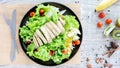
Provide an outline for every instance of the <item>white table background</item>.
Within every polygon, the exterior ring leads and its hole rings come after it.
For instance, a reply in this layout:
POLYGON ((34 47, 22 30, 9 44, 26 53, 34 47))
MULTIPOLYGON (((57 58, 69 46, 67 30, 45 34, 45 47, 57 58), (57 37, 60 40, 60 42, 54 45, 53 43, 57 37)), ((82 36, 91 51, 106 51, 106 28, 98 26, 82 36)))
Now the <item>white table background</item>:
MULTIPOLYGON (((111 39, 113 38, 108 38, 104 37, 103 33, 102 33, 106 25, 104 23, 104 26, 100 29, 97 28, 96 25, 98 21, 103 21, 107 18, 111 18, 113 19, 113 23, 114 23, 116 19, 120 16, 120 2, 119 0, 116 4, 109 8, 105 10, 106 16, 106 17, 105 19, 101 19, 101 20, 97 17, 98 13, 95 13, 94 10, 96 6, 101 0, 0 0, 0 3, 3 4, 19 4, 36 3, 47 2, 49 1, 63 3, 79 3, 81 6, 81 20, 80 20, 82 24, 83 30, 83 41, 81 47, 80 46, 81 52, 81 62, 83 63, 76 65, 61 65, 53 68, 86 68, 86 64, 89 62, 86 62, 86 59, 87 57, 90 58, 90 62, 88 63, 92 64, 92 67, 95 68, 103 68, 101 67, 105 68, 103 66, 103 64, 96 64, 95 62, 96 54, 98 54, 98 57, 102 57, 106 59, 109 63, 113 64, 113 68, 120 68, 120 51, 117 51, 113 56, 112 54, 111 58, 106 58, 106 56, 101 56, 101 54, 103 54, 106 50, 105 45, 109 45, 110 40, 111 41, 115 41, 115 40, 111 39), (110 12, 107 11, 110 10, 110 12)), ((47 67, 39 65, 32 65, 26 64, 28 65, 0 65, 0 68, 50 68, 48 67, 47 67)), ((120 42, 118 41, 115 42, 118 42, 119 46, 120 44, 120 42)), ((79 59, 78 61, 80 61, 79 59)))

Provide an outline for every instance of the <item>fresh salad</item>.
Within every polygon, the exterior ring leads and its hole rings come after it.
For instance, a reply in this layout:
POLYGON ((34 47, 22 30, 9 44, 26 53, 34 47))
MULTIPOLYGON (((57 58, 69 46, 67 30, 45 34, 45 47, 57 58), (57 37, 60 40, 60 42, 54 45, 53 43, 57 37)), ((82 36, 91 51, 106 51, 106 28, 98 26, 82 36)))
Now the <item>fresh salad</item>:
POLYGON ((77 20, 76 21, 75 16, 69 15, 62 15, 67 11, 65 10, 60 11, 59 8, 49 5, 46 6, 42 4, 38 4, 40 5, 37 5, 36 11, 30 12, 29 19, 30 20, 26 21, 26 24, 20 28, 20 36, 23 40, 23 41, 27 46, 27 54, 43 61, 47 61, 51 60, 55 62, 53 63, 59 64, 61 63, 63 59, 69 59, 70 56, 74 47, 80 45, 80 38, 81 32, 79 30, 79 24, 77 20))

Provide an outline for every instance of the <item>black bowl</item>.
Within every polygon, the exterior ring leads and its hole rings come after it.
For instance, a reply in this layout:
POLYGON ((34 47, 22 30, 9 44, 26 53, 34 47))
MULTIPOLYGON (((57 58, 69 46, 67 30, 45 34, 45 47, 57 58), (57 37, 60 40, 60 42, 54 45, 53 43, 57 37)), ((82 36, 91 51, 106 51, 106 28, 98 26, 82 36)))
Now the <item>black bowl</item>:
MULTIPOLYGON (((52 5, 59 8, 61 10, 66 10, 64 9, 68 10, 63 14, 66 15, 71 15, 76 16, 76 20, 78 21, 80 25, 79 29, 81 33, 80 38, 81 43, 82 41, 82 35, 83 35, 81 23, 80 23, 79 19, 73 11, 67 7, 61 4, 53 2, 46 2, 41 4, 47 5, 50 4, 48 5, 52 5)), ((19 34, 19 39, 19 40, 22 48, 26 55, 32 60, 37 63, 43 65, 48 66, 52 66, 59 65, 59 64, 55 64, 52 60, 50 60, 46 62, 43 61, 34 57, 31 57, 27 54, 26 54, 27 50, 26 52, 27 46, 26 44, 25 44, 20 36, 19 34)), ((20 26, 21 28, 24 24, 25 26, 26 21, 28 21, 29 17, 29 13, 32 11, 36 11, 34 10, 38 7, 36 6, 32 8, 25 14, 25 15, 22 20, 20 26)), ((60 64, 61 64, 62 64, 66 62, 72 58, 77 52, 80 46, 76 46, 73 50, 71 56, 70 54, 70 58, 68 59, 63 60, 60 64)), ((19 31, 18 35, 20 32, 20 29, 19 31)), ((80 61, 79 59, 78 61, 80 61)))

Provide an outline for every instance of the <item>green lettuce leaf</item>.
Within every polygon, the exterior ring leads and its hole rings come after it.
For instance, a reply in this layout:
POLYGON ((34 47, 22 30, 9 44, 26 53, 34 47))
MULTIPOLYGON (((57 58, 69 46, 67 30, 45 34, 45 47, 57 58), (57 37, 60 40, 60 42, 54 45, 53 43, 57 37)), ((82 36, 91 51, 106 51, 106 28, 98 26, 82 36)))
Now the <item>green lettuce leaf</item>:
POLYGON ((79 28, 79 24, 77 20, 76 21, 75 16, 67 15, 65 16, 64 17, 65 23, 66 23, 64 27, 66 31, 70 31, 68 30, 75 28, 79 28))
POLYGON ((26 39, 32 39, 33 33, 26 27, 28 26, 22 26, 24 27, 20 28, 20 35, 24 42, 26 42, 26 39))
POLYGON ((28 45, 27 49, 27 53, 29 56, 33 56, 35 48, 35 47, 34 43, 30 43, 32 44, 28 45))
POLYGON ((42 46, 37 49, 38 51, 34 53, 34 57, 35 57, 44 61, 46 61, 50 60, 50 56, 49 51, 46 46, 42 46))

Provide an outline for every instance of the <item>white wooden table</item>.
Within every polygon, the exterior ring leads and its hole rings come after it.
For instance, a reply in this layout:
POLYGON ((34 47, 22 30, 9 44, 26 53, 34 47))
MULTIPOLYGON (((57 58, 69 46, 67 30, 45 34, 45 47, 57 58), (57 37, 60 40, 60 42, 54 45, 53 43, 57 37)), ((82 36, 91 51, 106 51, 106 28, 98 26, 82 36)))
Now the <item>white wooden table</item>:
MULTIPOLYGON (((106 50, 105 45, 109 45, 110 40, 111 41, 116 41, 114 40, 112 38, 108 38, 104 37, 103 33, 102 33, 105 27, 105 26, 100 29, 97 28, 96 25, 98 21, 100 21, 104 22, 105 19, 101 19, 101 20, 97 17, 98 13, 95 13, 94 10, 96 6, 101 0, 61 0, 63 1, 57 0, 45 0, 48 1, 53 1, 61 3, 78 3, 80 4, 82 8, 81 21, 83 29, 83 41, 81 47, 80 46, 81 52, 81 59, 82 59, 81 61, 82 63, 78 65, 61 65, 56 68, 86 68, 86 64, 89 62, 86 62, 86 59, 87 57, 90 58, 90 62, 88 63, 92 64, 92 67, 95 68, 104 68, 103 65, 104 64, 96 64, 95 60, 96 56, 97 53, 99 55, 96 57, 102 57, 110 63, 113 64, 113 68, 120 68, 120 51, 117 51, 113 56, 112 54, 111 58, 107 58, 102 56, 102 55, 106 50)), ((111 18, 113 19, 113 23, 114 23, 116 19, 120 16, 120 2, 119 0, 116 4, 109 8, 105 10, 106 16, 106 18, 111 18), (110 10, 110 12, 107 11, 110 10)), ((15 3, 17 4, 26 3, 24 4, 29 3, 39 3, 44 2, 46 1, 36 0, 6 0, 4 1, 0 0, 1 3, 4 4, 8 3, 11 4, 15 4, 15 3)), ((3 66, 0 66, 0 68, 45 68, 45 67, 40 65, 36 66, 32 65, 7 65, 3 66)), ((120 45, 120 41, 117 41, 116 42, 120 45)), ((78 61, 80 61, 79 59, 78 61)))

